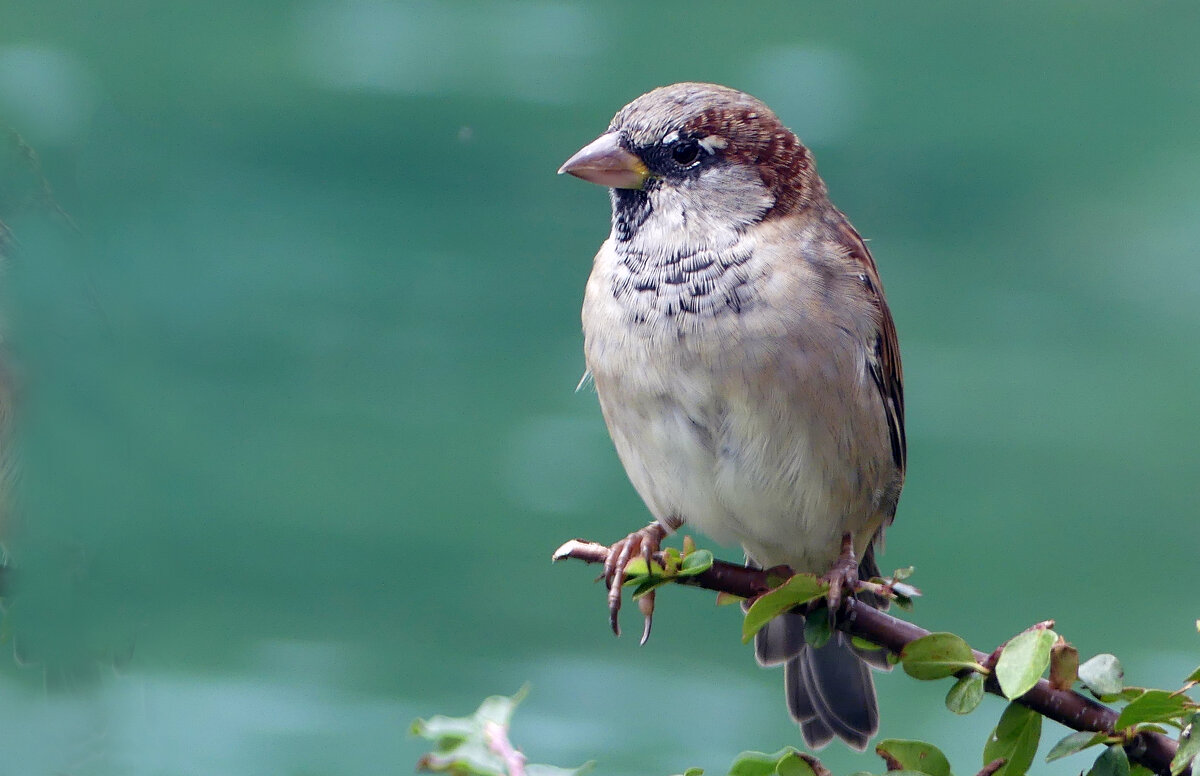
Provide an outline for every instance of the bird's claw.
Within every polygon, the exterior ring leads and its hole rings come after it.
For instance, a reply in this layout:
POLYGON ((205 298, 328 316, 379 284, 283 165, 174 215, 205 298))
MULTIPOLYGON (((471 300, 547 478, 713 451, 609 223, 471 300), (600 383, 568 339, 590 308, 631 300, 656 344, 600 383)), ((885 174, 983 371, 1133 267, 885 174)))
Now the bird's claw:
MULTIPOLYGON (((608 590, 608 600, 610 625, 615 635, 621 634, 618 617, 621 606, 621 588, 624 581, 626 568, 633 557, 640 555, 650 567, 653 556, 659 549, 667 530, 660 524, 655 522, 629 535, 611 546, 608 557, 605 563, 603 576, 608 590)), ((649 637, 652 624, 654 604, 654 593, 650 592, 637 601, 645 619, 644 627, 641 643, 644 644, 649 637)))
POLYGON ((852 536, 848 533, 843 536, 841 552, 831 568, 821 579, 829 585, 827 596, 827 609, 831 625, 835 622, 837 614, 846 598, 852 597, 857 593, 859 585, 859 576, 858 563, 853 548, 852 536))

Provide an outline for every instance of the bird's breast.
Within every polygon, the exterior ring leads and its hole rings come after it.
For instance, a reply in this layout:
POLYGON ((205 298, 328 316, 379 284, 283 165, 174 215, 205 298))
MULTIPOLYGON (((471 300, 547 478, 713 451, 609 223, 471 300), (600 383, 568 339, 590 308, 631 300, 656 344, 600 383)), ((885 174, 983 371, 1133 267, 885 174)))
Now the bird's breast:
POLYGON ((616 449, 635 488, 659 520, 681 519, 722 543, 740 542, 758 562, 821 572, 836 556, 842 532, 857 532, 877 518, 879 494, 888 475, 877 464, 883 457, 874 445, 855 445, 854 439, 887 439, 879 427, 878 411, 865 389, 862 346, 835 322, 805 312, 805 290, 796 278, 763 271, 752 250, 744 255, 723 251, 724 260, 700 251, 676 263, 642 264, 607 247, 599 255, 586 291, 584 309, 585 354, 616 449), (782 294, 795 302, 781 311, 771 297, 782 294))

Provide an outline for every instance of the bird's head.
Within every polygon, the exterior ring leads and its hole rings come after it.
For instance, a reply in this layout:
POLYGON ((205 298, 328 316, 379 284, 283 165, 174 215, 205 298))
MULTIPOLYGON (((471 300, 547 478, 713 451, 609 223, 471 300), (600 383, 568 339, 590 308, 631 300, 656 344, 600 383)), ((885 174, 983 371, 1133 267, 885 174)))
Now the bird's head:
POLYGON ((613 189, 614 238, 632 240, 644 226, 703 243, 725 232, 738 231, 766 219, 795 212, 825 196, 824 187, 816 173, 810 153, 765 104, 742 92, 714 84, 680 83, 653 90, 625 106, 615 115, 606 132, 571 157, 558 171, 613 189))

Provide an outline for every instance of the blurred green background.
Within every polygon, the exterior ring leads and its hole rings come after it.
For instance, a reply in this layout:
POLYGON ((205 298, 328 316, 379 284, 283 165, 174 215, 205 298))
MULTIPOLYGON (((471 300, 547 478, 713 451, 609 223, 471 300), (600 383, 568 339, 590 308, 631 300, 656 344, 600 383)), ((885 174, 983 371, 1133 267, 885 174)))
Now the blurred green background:
MULTIPOLYGON (((550 551, 571 536, 611 541, 647 520, 612 451, 592 392, 573 390, 583 370, 578 309, 591 258, 609 228, 604 191, 553 172, 640 92, 678 80, 715 80, 761 96, 813 149, 836 202, 872 242, 900 333, 908 396, 909 478, 883 567, 917 566, 918 621, 990 647, 1033 621, 1053 617, 1084 654, 1117 652, 1132 684, 1172 684, 1197 663, 1195 591, 1176 581, 1198 563, 1200 331, 1200 6, 1178 3, 757 3, 747 8, 689 3, 471 3, 386 0, 180 3, 40 1, 0 9, 0 122, 5 133, 0 212, 17 237, 0 279, 4 328, 20 390, 19 477, 4 543, 19 572, 0 659, 0 774, 407 774, 423 747, 406 732, 414 716, 469 713, 483 696, 533 684, 513 732, 533 761, 570 765, 597 758, 601 774, 668 774, 696 764, 720 774, 739 750, 801 744, 784 710, 780 672, 760 670, 739 638, 739 616, 700 592, 661 593, 655 635, 645 648, 607 633, 602 590, 583 565, 550 566, 550 551), (57 211, 18 136, 36 152, 57 211)), ((884 736, 933 739, 968 773, 1002 707, 994 698, 968 719, 940 708, 946 685, 879 676, 884 736)), ((834 745, 822 755, 838 774, 877 765, 834 745)))

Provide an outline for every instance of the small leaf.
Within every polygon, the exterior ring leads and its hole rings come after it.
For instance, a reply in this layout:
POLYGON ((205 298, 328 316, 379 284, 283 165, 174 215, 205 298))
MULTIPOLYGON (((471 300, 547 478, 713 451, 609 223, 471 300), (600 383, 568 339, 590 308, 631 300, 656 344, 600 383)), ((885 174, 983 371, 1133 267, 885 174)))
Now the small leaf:
POLYGON ((661 550, 661 556, 664 562, 665 571, 668 576, 676 574, 678 571, 683 557, 678 549, 671 547, 661 550))
POLYGON ((701 776, 704 772, 702 768, 695 767, 687 769, 683 774, 679 776, 701 776))
POLYGON ((1087 776, 1130 776, 1130 764, 1124 749, 1119 745, 1114 745, 1107 748, 1102 752, 1088 772, 1087 776))
POLYGON ((1051 651, 1058 635, 1049 629, 1032 629, 1023 632, 1012 638, 1002 649, 995 668, 996 677, 1005 696, 1010 699, 1016 699, 1033 688, 1049 666, 1051 651))
POLYGON ((1065 691, 1070 689, 1078 678, 1079 658, 1078 650, 1060 636, 1051 650, 1050 673, 1050 683, 1056 689, 1065 691))
POLYGON ((1172 694, 1162 690, 1149 690, 1128 704, 1120 713, 1114 725, 1114 730, 1119 731, 1143 722, 1169 722, 1183 714, 1188 700, 1185 696, 1172 694))
POLYGON ((851 648, 858 653, 878 653, 879 656, 889 661, 891 665, 895 665, 898 661, 898 657, 881 646, 868 640, 857 637, 850 637, 851 648))
POLYGON ((427 720, 417 719, 410 728, 413 734, 435 742, 435 748, 442 751, 449 751, 459 744, 474 736, 482 736, 482 728, 479 722, 472 718, 454 718, 438 715, 427 720))
POLYGON ((797 574, 775 589, 759 597, 748 610, 743 621, 743 642, 749 642, 757 631, 777 615, 796 606, 824 596, 828 591, 828 584, 821 581, 813 574, 797 574))
POLYGON ((1097 733, 1090 731, 1080 731, 1068 735, 1055 744, 1045 758, 1048 763, 1076 753, 1108 739, 1107 733, 1097 733))
POLYGON ((626 586, 634 581, 638 583, 636 589, 632 592, 631 597, 634 600, 639 599, 663 585, 668 583, 670 580, 665 578, 643 577, 643 578, 627 581, 626 586))
POLYGON ((682 540, 683 555, 688 555, 695 551, 696 548, 694 538, 690 535, 685 535, 682 540))
POLYGON ((832 628, 830 624, 827 607, 822 606, 810 613, 805 619, 804 638, 808 646, 817 649, 825 645, 832 636, 832 628))
POLYGON ((1098 654, 1081 665, 1078 670, 1079 678, 1090 691, 1098 697, 1120 693, 1124 686, 1123 681, 1124 673, 1119 660, 1111 654, 1098 654))
POLYGON ((697 550, 683 557, 678 574, 680 576, 693 576, 706 571, 712 567, 714 561, 713 554, 708 550, 697 550))
POLYGON ((769 754, 753 751, 745 751, 739 754, 731 766, 729 772, 729 776, 774 776, 777 764, 785 755, 794 751, 791 747, 774 754, 769 754))
POLYGON ((830 776, 830 773, 817 758, 812 755, 802 752, 794 751, 784 755, 777 763, 775 773, 779 776, 830 776))
POLYGON ((892 579, 893 580, 898 582, 911 577, 915 570, 915 567, 909 566, 901 569, 897 569, 893 572, 892 579))
POLYGON ((949 633, 933 633, 910 642, 901 650, 900 660, 905 672, 916 679, 931 680, 944 678, 967 668, 983 671, 984 669, 976 663, 970 646, 959 636, 949 633))
POLYGON ((1200 683, 1200 667, 1199 667, 1194 671, 1185 679, 1185 683, 1200 683))
POLYGON ((723 606, 740 603, 746 599, 723 591, 717 593, 716 600, 716 606, 723 606))
POLYGON ((420 759, 418 769, 435 772, 447 772, 457 776, 505 776, 504 760, 489 750, 486 744, 481 741, 469 741, 451 751, 430 753, 420 759))
POLYGON ((1131 776, 1156 776, 1155 772, 1140 764, 1136 763, 1131 763, 1131 768, 1130 772, 1131 776))
POLYGON ((1178 750, 1171 763, 1171 772, 1173 776, 1177 776, 1186 770, 1190 762, 1200 754, 1200 712, 1191 715, 1180 735, 1178 750))
POLYGON ((890 769, 894 769, 898 763, 901 769, 915 771, 932 776, 951 776, 950 764, 944 754, 936 747, 926 742, 910 740, 886 739, 878 743, 875 750, 887 763, 890 769))
POLYGON ((1004 758, 1007 762, 996 772, 995 776, 1020 776, 1026 772, 1032 763, 1036 752, 1040 736, 1042 718, 1039 714, 1016 703, 1010 703, 1003 713, 996 727, 985 745, 983 753, 983 764, 987 764, 998 758, 1004 758))
POLYGON ((890 586, 894 593, 901 598, 908 598, 921 597, 921 591, 917 588, 911 585, 904 583, 895 583, 890 586))
POLYGON ((1146 688, 1136 687, 1125 687, 1120 692, 1107 695, 1097 695, 1096 697, 1105 703, 1115 703, 1119 701, 1130 702, 1140 697, 1147 692, 1146 688))
POLYGON ((625 569, 625 578, 624 585, 628 585, 641 582, 641 578, 650 576, 661 577, 666 574, 662 566, 655 562, 651 563, 648 567, 644 558, 639 556, 631 558, 625 569))
POLYGON ((475 717, 482 721, 491 722, 505 727, 509 726, 513 712, 529 693, 529 686, 527 683, 512 696, 491 696, 485 699, 475 713, 475 717))
POLYGON ((974 711, 980 703, 985 693, 985 677, 972 671, 970 674, 959 679, 951 688, 946 697, 946 705, 949 710, 957 714, 964 715, 974 711))

